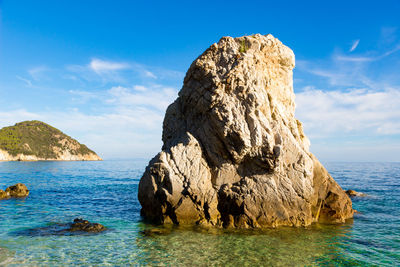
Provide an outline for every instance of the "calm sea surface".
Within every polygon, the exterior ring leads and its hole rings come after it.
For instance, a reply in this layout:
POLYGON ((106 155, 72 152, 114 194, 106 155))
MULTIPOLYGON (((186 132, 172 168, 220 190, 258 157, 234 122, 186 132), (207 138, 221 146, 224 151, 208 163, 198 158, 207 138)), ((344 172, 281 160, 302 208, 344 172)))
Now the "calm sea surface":
POLYGON ((0 265, 15 266, 65 266, 74 265, 111 266, 142 265, 193 266, 305 266, 400 266, 400 163, 330 163, 325 165, 332 175, 344 189, 352 189, 366 193, 368 197, 353 199, 353 207, 361 213, 344 225, 315 225, 305 228, 281 228, 262 231, 232 231, 213 229, 169 227, 158 227, 146 225, 141 221, 139 203, 137 199, 138 182, 148 160, 132 160, 126 161, 80 162, 0 162, 0 189, 19 182, 25 183, 31 192, 27 200, 0 200, 0 265), (104 224, 110 229, 103 233, 92 235, 54 235, 54 230, 61 224, 71 222, 76 216, 104 224))

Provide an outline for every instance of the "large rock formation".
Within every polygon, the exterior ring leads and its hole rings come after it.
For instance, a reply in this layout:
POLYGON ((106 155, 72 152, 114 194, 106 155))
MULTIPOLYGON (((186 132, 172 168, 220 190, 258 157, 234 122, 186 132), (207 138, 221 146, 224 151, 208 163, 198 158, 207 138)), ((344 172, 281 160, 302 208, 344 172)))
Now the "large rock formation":
POLYGON ((340 223, 353 216, 352 201, 319 162, 309 151, 309 141, 303 132, 302 125, 295 117, 295 98, 292 82, 292 71, 295 62, 293 52, 271 35, 263 36, 258 34, 239 38, 223 37, 218 43, 214 44, 193 62, 187 73, 178 98, 168 107, 163 124, 163 150, 151 160, 139 184, 139 199, 142 206, 142 215, 153 222, 183 224, 204 224, 235 227, 304 226, 316 221, 340 223))
POLYGON ((49 160, 59 160, 63 161, 78 160, 101 160, 101 158, 93 151, 84 145, 55 128, 45 123, 38 121, 24 121, 11 126, 0 129, 0 161, 26 161, 49 160))

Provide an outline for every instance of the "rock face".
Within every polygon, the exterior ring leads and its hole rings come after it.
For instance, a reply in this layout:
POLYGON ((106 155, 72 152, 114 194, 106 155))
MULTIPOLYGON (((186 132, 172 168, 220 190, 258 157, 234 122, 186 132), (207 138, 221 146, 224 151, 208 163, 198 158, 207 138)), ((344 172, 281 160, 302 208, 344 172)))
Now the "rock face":
POLYGON ((303 226, 316 222, 340 223, 353 216, 352 201, 319 162, 309 151, 309 141, 304 134, 301 123, 295 119, 295 98, 292 82, 292 71, 295 62, 293 52, 271 35, 263 36, 258 34, 239 38, 223 37, 218 43, 214 44, 191 64, 178 97, 167 109, 163 125, 163 150, 151 160, 139 184, 139 200, 142 206, 141 214, 148 220, 159 223, 192 224, 204 224, 231 227, 274 227, 282 225, 303 226))
POLYGON ((5 190, 6 191, 0 190, 0 201, 1 199, 16 198, 23 198, 28 196, 29 195, 29 191, 25 185, 21 183, 19 183, 9 187, 5 190))
POLYGON ((94 152, 74 139, 68 136, 59 130, 45 123, 38 121, 26 121, 24 122, 18 123, 13 126, 7 127, 0 129, 0 161, 26 161, 49 160, 59 160, 63 161, 80 160, 101 160, 101 158, 94 152))

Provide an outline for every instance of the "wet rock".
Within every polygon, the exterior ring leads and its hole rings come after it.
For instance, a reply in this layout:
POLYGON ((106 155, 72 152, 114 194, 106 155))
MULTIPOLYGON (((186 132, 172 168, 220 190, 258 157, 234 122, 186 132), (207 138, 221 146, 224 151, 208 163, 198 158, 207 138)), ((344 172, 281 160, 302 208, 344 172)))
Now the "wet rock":
POLYGON ((5 199, 6 199, 10 198, 9 194, 4 191, 5 190, 0 190, 0 200, 5 199))
POLYGON ((68 231, 72 232, 79 231, 96 233, 97 232, 101 232, 107 229, 106 228, 106 227, 98 223, 92 223, 86 220, 84 220, 80 218, 76 218, 68 230, 68 231))
POLYGON ((10 197, 19 198, 26 197, 29 195, 29 191, 26 186, 25 184, 19 183, 18 184, 8 187, 5 192, 9 194, 10 197))
POLYGON ((361 197, 366 196, 366 194, 359 192, 358 192, 354 190, 350 190, 350 189, 346 191, 346 194, 351 197, 361 197))
POLYGON ((302 124, 295 117, 295 99, 292 76, 295 63, 293 52, 271 35, 256 35, 235 38, 225 37, 210 47, 191 64, 177 98, 167 109, 163 124, 163 150, 150 161, 140 181, 138 197, 142 207, 141 214, 149 221, 164 224, 194 224, 246 228, 250 227, 305 226, 315 222, 341 223, 353 216, 352 201, 309 150, 309 140, 304 134, 302 124))
POLYGON ((9 187, 5 190, 6 191, 0 190, 0 200, 4 199, 15 198, 23 198, 28 196, 29 195, 29 191, 25 185, 21 183, 19 183, 9 187))

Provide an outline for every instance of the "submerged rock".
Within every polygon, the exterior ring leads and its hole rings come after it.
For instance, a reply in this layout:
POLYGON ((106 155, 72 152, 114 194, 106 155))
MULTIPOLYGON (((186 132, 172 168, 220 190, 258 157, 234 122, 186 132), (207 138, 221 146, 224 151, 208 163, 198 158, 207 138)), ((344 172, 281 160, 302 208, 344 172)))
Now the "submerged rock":
POLYGON ((69 231, 73 232, 77 231, 90 232, 101 232, 107 229, 106 228, 106 227, 98 223, 92 223, 86 220, 80 219, 81 218, 76 218, 68 230, 69 231))
POLYGON ((352 202, 317 159, 309 152, 309 141, 303 132, 302 125, 294 116, 295 108, 292 75, 294 64, 294 53, 271 35, 256 35, 237 38, 223 37, 218 43, 214 44, 191 64, 178 97, 167 109, 163 125, 163 150, 151 160, 140 181, 138 197, 142 207, 141 214, 148 220, 158 223, 193 224, 239 227, 273 227, 281 225, 304 226, 316 221, 340 223, 353 216, 352 202))
POLYGON ((5 190, 6 191, 0 190, 0 201, 1 199, 16 198, 23 198, 28 196, 29 195, 29 191, 25 185, 21 183, 19 183, 9 187, 5 190))
POLYGON ((37 227, 28 229, 24 229, 13 232, 10 234, 17 236, 29 236, 33 237, 38 236, 46 236, 83 235, 94 234, 102 232, 108 229, 106 227, 98 223, 92 223, 86 220, 81 219, 77 218, 71 223, 50 223, 46 226, 42 227, 37 227))

